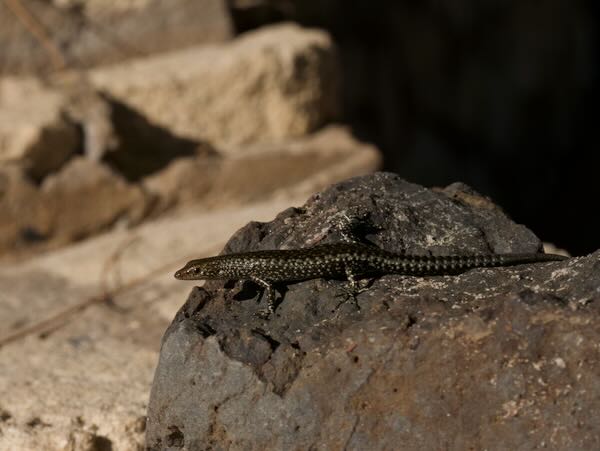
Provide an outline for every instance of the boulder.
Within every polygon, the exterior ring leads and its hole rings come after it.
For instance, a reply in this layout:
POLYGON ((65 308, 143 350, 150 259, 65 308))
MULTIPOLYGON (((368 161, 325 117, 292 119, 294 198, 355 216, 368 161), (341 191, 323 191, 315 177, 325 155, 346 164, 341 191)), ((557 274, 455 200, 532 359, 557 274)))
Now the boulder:
POLYGON ((17 249, 46 239, 49 233, 48 220, 40 213, 38 190, 36 186, 26 177, 21 169, 14 165, 6 165, 0 168, 0 253, 17 249))
POLYGON ((338 62, 335 48, 328 34, 318 30, 304 29, 292 24, 283 24, 250 32, 227 44, 192 47, 167 54, 141 59, 111 67, 90 71, 90 79, 95 86, 146 117, 149 121, 166 128, 182 138, 200 141, 207 140, 216 146, 257 142, 266 142, 301 136, 317 129, 337 116, 340 102, 338 89, 339 77, 338 62))
MULTIPOLYGON (((165 334, 149 402, 146 444, 149 449, 383 449, 436 449, 597 449, 600 445, 600 397, 600 353, 596 344, 600 341, 600 252, 559 262, 471 270, 460 275, 417 277, 387 275, 376 278, 357 298, 358 310, 352 302, 339 303, 347 282, 319 279, 277 286, 281 302, 271 319, 258 318, 260 290, 252 284, 211 281, 193 291, 165 334)), ((344 213, 368 218, 374 227, 364 228, 361 239, 386 250, 421 255, 527 252, 539 252, 543 243, 528 229, 511 221, 494 203, 459 183, 440 190, 429 190, 384 172, 345 181, 311 197, 303 207, 285 210, 269 223, 250 223, 232 237, 224 253, 269 249, 296 248, 341 240, 337 224, 344 213)))
POLYGON ((54 238, 60 241, 71 241, 82 238, 120 222, 122 226, 130 226, 137 223, 143 218, 150 201, 138 186, 130 184, 119 175, 106 166, 81 157, 76 157, 59 173, 46 178, 41 186, 39 203, 48 213, 54 238))
POLYGON ((34 185, 18 166, 10 165, 0 168, 0 253, 5 254, 15 253, 21 255, 78 240, 117 225, 127 227, 138 223, 146 216, 153 203, 152 195, 144 192, 140 187, 129 183, 122 177, 105 165, 78 156, 71 159, 60 171, 45 178, 40 186, 34 185))
POLYGON ((21 166, 32 179, 39 181, 48 174, 59 169, 77 149, 80 140, 76 124, 69 120, 65 114, 65 99, 58 91, 46 86, 34 79, 2 78, 0 82, 0 164, 12 163, 21 166))

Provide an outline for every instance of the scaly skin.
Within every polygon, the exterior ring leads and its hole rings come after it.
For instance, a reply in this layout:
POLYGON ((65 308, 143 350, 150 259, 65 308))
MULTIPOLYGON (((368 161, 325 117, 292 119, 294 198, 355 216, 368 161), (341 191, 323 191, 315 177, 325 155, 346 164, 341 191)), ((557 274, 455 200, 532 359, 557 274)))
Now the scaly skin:
POLYGON ((433 275, 457 274, 474 268, 506 266, 530 263, 561 261, 568 257, 551 254, 486 254, 466 256, 461 255, 447 256, 423 256, 396 254, 378 248, 356 243, 336 243, 319 245, 306 249, 259 251, 223 255, 189 261, 182 269, 176 271, 175 278, 182 280, 213 279, 240 280, 252 280, 265 288, 267 292, 269 312, 274 313, 274 295, 272 282, 291 282, 319 278, 347 278, 355 291, 356 287, 355 277, 388 274, 417 275, 424 276, 433 275))

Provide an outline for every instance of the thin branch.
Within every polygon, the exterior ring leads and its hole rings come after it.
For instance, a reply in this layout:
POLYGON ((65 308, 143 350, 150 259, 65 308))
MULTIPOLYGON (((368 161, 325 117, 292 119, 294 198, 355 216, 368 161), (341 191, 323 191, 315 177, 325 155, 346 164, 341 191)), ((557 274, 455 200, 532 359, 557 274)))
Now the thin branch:
MULTIPOLYGON (((12 342, 33 334, 44 335, 49 333, 65 325, 71 317, 93 305, 112 301, 118 295, 120 295, 156 277, 181 265, 182 261, 186 261, 199 256, 196 254, 183 259, 179 259, 161 266, 110 291, 101 290, 101 294, 90 297, 47 318, 37 322, 29 326, 26 326, 0 338, 0 348, 12 342)), ((105 267, 114 265, 115 256, 110 256, 105 267)), ((214 249, 217 251, 221 249, 223 245, 220 245, 214 249)), ((129 241, 128 245, 135 240, 129 241)))
POLYGON ((42 46, 48 54, 55 70, 60 70, 66 68, 66 62, 62 53, 52 40, 50 36, 39 21, 35 17, 22 3, 21 0, 4 0, 5 4, 22 24, 35 38, 42 46))

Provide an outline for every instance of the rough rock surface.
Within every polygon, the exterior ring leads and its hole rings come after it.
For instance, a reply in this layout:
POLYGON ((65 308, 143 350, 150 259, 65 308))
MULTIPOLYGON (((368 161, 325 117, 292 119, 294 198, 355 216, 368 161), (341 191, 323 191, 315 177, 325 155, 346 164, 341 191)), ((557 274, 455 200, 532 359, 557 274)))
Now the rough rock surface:
MULTIPOLYGON (((338 304, 344 281, 314 280, 277 287, 284 298, 270 321, 253 316, 262 306, 255 302, 259 292, 252 284, 211 282, 194 289, 165 334, 150 399, 146 437, 149 449, 396 449, 401 442, 403 449, 551 449, 580 450, 600 448, 600 377, 600 330, 598 316, 600 305, 600 253, 563 262, 470 271, 458 276, 412 277, 389 275, 376 279, 368 290, 358 295, 359 311, 350 303, 338 304)), ((377 228, 363 230, 365 240, 392 251, 434 255, 539 251, 541 243, 530 230, 511 221, 491 202, 459 183, 435 192, 409 183, 393 175, 382 173, 348 180, 312 197, 302 208, 285 210, 271 223, 251 223, 232 237, 224 252, 301 247, 340 240, 335 224, 342 213, 370 213, 369 219, 377 228)))
POLYGON ((75 68, 86 68, 150 54, 154 54, 195 44, 221 42, 232 37, 232 26, 226 3, 222 0, 172 0, 165 2, 158 0, 137 0, 133 1, 111 0, 56 0, 50 1, 20 0, 0 3, 0 62, 4 73, 45 73, 62 67, 75 68), (27 11, 36 18, 46 32, 47 38, 44 46, 32 33, 31 22, 26 20, 27 11), (49 44, 55 48, 49 51, 49 44))
POLYGON ((142 114, 149 120, 186 139, 207 140, 216 145, 268 141, 300 136, 315 130, 337 116, 339 105, 337 55, 329 35, 317 30, 307 30, 291 24, 284 24, 248 33, 227 44, 196 47, 92 71, 90 77, 95 86, 142 114))

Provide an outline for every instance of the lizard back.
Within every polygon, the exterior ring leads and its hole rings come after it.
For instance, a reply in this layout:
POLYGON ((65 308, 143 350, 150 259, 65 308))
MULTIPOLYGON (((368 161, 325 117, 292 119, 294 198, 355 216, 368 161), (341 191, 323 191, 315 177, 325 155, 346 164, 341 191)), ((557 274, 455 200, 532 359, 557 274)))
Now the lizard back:
POLYGON ((479 267, 507 266, 526 263, 564 260, 564 256, 549 254, 494 254, 438 256, 426 256, 397 254, 374 247, 355 243, 337 243, 319 245, 306 249, 258 251, 229 254, 190 261, 187 265, 176 273, 178 279, 223 279, 240 280, 256 278, 274 282, 297 281, 318 278, 343 278, 350 274, 360 276, 393 273, 397 274, 418 275, 455 274, 479 267))

